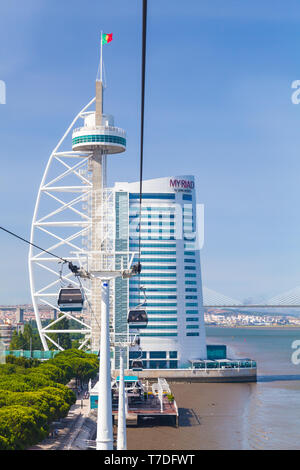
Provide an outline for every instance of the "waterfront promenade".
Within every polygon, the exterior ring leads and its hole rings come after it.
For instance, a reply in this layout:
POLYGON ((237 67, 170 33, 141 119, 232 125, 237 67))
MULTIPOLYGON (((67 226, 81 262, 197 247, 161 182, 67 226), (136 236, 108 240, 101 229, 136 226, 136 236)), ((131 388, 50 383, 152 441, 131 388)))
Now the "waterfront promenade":
POLYGON ((86 443, 84 441, 83 436, 86 436, 86 440, 89 440, 91 432, 93 432, 93 426, 96 426, 92 420, 89 420, 90 411, 89 398, 84 398, 84 393, 78 394, 76 402, 70 409, 67 417, 51 425, 51 430, 48 437, 40 443, 30 448, 29 450, 74 450, 86 447, 86 443), (78 442, 79 434, 81 442, 78 442), (77 447, 78 444, 81 447, 77 447))

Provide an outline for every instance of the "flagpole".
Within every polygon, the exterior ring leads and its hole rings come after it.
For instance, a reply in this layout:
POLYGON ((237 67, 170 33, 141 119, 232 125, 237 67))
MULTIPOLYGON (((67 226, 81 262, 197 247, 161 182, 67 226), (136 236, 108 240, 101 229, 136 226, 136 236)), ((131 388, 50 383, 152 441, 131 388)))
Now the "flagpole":
POLYGON ((102 83, 103 75, 103 31, 101 31, 101 39, 100 56, 100 80, 102 83))

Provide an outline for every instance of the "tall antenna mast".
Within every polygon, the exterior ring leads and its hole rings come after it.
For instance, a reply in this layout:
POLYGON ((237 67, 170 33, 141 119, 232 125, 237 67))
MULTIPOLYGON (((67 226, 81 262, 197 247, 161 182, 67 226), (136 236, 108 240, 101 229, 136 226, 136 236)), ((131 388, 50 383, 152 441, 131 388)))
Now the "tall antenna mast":
POLYGON ((101 30, 100 51, 100 80, 96 80, 96 104, 95 123, 96 127, 97 127, 101 126, 102 122, 103 106, 103 33, 101 30))
POLYGON ((103 31, 101 31, 101 35, 100 48, 100 81, 103 82, 103 31))

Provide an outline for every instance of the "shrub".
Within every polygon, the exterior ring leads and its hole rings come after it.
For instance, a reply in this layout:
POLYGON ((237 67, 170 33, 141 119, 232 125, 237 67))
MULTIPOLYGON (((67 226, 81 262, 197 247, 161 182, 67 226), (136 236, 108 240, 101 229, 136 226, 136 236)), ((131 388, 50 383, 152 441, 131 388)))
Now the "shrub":
POLYGON ((45 438, 48 434, 47 418, 39 411, 33 408, 29 408, 18 405, 8 406, 0 409, 0 436, 5 439, 5 443, 6 443, 15 450, 21 450, 45 438))
POLYGON ((75 393, 65 385, 73 378, 83 381, 95 376, 98 370, 98 360, 96 356, 76 350, 69 350, 57 354, 55 358, 43 363, 28 359, 22 358, 9 357, 7 364, 0 365, 0 450, 20 450, 36 443, 45 438, 48 433, 48 427, 51 422, 66 416, 70 408, 76 401, 75 393))

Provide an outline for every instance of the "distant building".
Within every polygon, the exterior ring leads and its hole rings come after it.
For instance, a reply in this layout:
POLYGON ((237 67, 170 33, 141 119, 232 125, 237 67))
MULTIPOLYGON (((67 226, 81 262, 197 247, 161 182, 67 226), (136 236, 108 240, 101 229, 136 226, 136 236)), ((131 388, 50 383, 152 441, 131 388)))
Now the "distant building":
POLYGON ((0 364, 2 364, 6 362, 6 356, 5 352, 6 348, 4 343, 0 338, 0 364))
POLYGON ((0 324, 0 342, 1 340, 5 347, 6 348, 8 348, 10 344, 12 337, 12 336, 14 329, 12 325, 10 324, 0 324))
POLYGON ((16 330, 18 334, 21 333, 25 332, 24 331, 24 325, 25 327, 24 323, 18 322, 16 326, 16 330))
POLYGON ((19 307, 16 310, 16 322, 19 323, 24 323, 24 309, 19 307))

